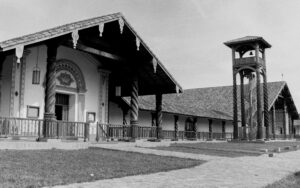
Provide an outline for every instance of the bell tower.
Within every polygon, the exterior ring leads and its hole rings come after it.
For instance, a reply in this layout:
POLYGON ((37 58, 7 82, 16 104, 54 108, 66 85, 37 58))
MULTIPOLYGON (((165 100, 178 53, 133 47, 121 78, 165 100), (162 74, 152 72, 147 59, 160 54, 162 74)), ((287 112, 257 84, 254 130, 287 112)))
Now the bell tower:
POLYGON ((248 36, 228 41, 224 43, 227 46, 232 49, 233 86, 233 139, 254 139, 263 140, 264 138, 269 139, 269 124, 268 101, 267 75, 266 66, 265 49, 271 47, 271 45, 261 37, 257 36, 248 36), (240 106, 241 128, 238 127, 238 93, 237 80, 236 78, 239 73, 240 77, 240 106), (261 89, 261 75, 263 79, 263 86, 261 89), (248 82, 247 87, 244 83, 246 77, 248 82), (256 122, 253 120, 256 115, 256 122), (256 97, 254 94, 256 90, 256 97))

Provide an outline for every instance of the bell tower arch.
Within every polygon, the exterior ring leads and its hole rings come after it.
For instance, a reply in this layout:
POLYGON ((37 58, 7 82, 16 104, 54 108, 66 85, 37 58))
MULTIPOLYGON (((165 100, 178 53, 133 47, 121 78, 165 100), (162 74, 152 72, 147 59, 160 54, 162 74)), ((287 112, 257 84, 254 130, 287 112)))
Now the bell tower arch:
POLYGON ((271 45, 261 37, 257 36, 247 36, 245 37, 232 40, 223 43, 227 46, 232 49, 232 58, 233 80, 233 129, 234 127, 233 135, 234 139, 255 139, 261 140, 265 138, 269 140, 269 124, 268 101, 267 74, 266 67, 265 48, 271 48, 271 45), (241 122, 241 131, 239 131, 238 122, 238 106, 240 106, 241 122), (239 75, 240 81, 240 86, 238 90, 237 83, 237 75, 239 75), (238 105, 238 91, 240 91, 240 105, 238 105), (261 78, 262 76, 263 87, 261 87, 261 78), (249 84, 245 85, 245 78, 248 83, 249 84), (256 121, 253 120, 256 115, 256 121))

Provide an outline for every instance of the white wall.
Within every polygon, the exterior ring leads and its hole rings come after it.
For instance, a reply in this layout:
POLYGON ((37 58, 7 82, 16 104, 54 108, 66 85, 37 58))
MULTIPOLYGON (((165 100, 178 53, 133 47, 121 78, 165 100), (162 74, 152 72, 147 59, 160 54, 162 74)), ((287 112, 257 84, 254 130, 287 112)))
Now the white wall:
MULTIPOLYGON (((163 130, 174 130, 174 114, 168 113, 163 113, 163 115, 162 126, 163 130)), ((146 111, 140 110, 139 115, 139 119, 140 125, 145 126, 151 126, 151 111, 146 111), (142 125, 141 121, 142 122, 144 123, 142 125)), ((197 131, 200 132, 209 132, 209 123, 208 118, 199 118, 198 116, 196 125, 197 127, 197 131)), ((212 131, 217 133, 221 133, 222 131, 222 120, 214 120, 216 119, 212 120, 212 131)), ((179 115, 178 124, 178 130, 180 131, 184 131, 185 129, 185 125, 186 119, 190 117, 191 116, 179 115)), ((228 132, 233 132, 233 128, 232 121, 226 121, 225 126, 225 131, 228 132)))
MULTIPOLYGON (((87 92, 83 94, 85 95, 85 102, 83 116, 85 117, 87 112, 96 112, 96 121, 98 121, 98 109, 99 105, 98 103, 100 79, 99 78, 98 67, 100 63, 96 61, 93 57, 87 54, 73 49, 60 46, 57 53, 57 60, 62 59, 66 59, 72 61, 79 66, 84 76, 87 90, 87 92)), ((47 53, 46 55, 47 47, 44 45, 39 46, 38 65, 41 71, 41 83, 38 85, 32 85, 32 70, 36 64, 37 58, 37 46, 29 49, 31 53, 27 56, 26 61, 26 72, 24 102, 24 107, 26 112, 27 105, 36 106, 40 107, 40 114, 39 118, 43 118, 44 108, 44 87, 45 81, 46 63, 47 53)), ((66 92, 60 90, 59 92, 74 95, 78 98, 77 94, 76 92, 70 93, 70 91, 66 92)), ((79 110, 74 110, 74 115, 79 110)), ((75 120, 78 118, 73 118, 71 119, 75 120)), ((84 117, 84 122, 86 119, 84 117)), ((26 116, 26 113, 23 115, 26 116)))
MULTIPOLYGON (((119 108, 118 104, 111 102, 109 102, 109 122, 110 124, 121 125, 123 124, 123 113, 121 108, 119 108)), ((129 121, 126 122, 129 124, 129 121)))

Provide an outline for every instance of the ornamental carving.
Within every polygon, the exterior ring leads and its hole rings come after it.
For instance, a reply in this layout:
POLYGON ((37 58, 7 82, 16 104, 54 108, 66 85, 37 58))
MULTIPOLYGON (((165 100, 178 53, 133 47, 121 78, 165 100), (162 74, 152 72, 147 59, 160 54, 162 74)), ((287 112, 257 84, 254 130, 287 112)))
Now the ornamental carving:
MULTIPOLYGON (((82 74, 81 70, 78 65, 71 61, 66 59, 61 59, 56 61, 56 72, 62 71, 66 71, 70 73, 73 76, 71 77, 76 84, 77 90, 77 92, 81 93, 85 93, 87 91, 86 89, 86 85, 83 73, 82 74)), ((72 85, 72 82, 71 83, 72 85)))
POLYGON ((59 80, 60 85, 66 86, 70 86, 74 81, 72 77, 70 77, 72 76, 64 72, 62 72, 58 77, 57 75, 58 82, 59 80))

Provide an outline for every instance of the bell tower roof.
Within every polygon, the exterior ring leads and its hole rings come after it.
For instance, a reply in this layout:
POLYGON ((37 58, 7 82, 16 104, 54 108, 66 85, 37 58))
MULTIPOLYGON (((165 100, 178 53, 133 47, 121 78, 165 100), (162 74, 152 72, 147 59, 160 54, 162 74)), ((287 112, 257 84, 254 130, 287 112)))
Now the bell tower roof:
POLYGON ((271 46, 267 41, 262 38, 264 37, 256 36, 247 36, 240 38, 231 40, 223 43, 225 44, 225 45, 231 48, 237 46, 241 44, 258 43, 259 43, 260 46, 264 48, 271 48, 271 46))

